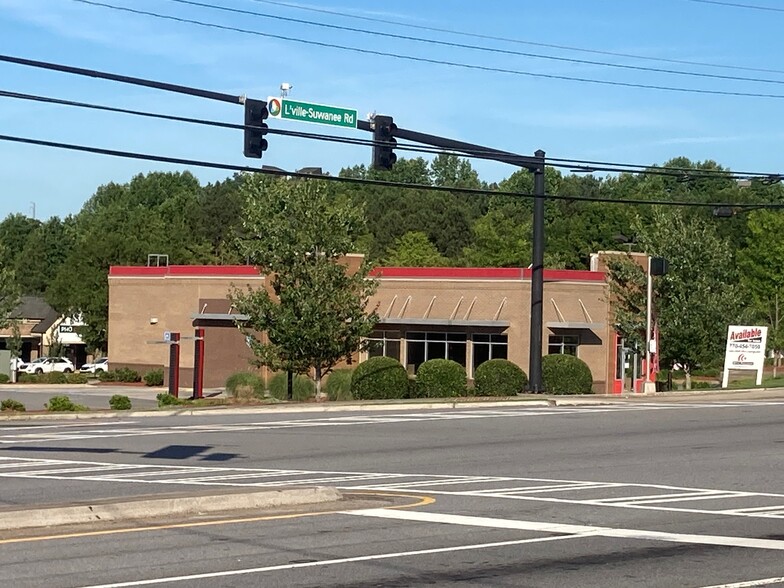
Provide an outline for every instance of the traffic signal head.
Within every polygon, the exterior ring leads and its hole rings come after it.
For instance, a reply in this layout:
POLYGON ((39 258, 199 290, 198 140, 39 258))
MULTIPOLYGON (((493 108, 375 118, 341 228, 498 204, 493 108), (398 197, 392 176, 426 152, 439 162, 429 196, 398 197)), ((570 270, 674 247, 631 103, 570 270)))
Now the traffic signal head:
POLYGON ((376 115, 374 119, 374 130, 373 139, 375 143, 373 147, 372 167, 376 169, 390 170, 396 161, 397 157, 393 150, 396 145, 396 141, 394 137, 394 132, 397 128, 391 116, 376 115))
POLYGON ((268 126, 265 122, 269 114, 267 107, 267 102, 253 99, 246 99, 245 103, 244 156, 251 158, 261 158, 263 153, 268 148, 268 143, 265 137, 267 132, 268 126))

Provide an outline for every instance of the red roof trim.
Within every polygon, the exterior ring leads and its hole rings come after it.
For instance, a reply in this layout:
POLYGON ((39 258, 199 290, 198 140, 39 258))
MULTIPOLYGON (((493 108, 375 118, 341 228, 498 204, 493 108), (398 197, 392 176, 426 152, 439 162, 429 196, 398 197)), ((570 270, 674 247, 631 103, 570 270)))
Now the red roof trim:
POLYGON ((113 277, 164 277, 168 276, 187 277, 201 277, 250 276, 257 277, 261 275, 256 267, 245 265, 173 265, 161 267, 133 266, 110 266, 109 275, 113 277))
MULTIPOLYGON (((450 267, 381 267, 374 270, 374 275, 381 278, 437 279, 527 280, 531 279, 531 268, 472 268, 450 267)), ((604 272, 595 272, 584 270, 578 270, 544 269, 544 279, 550 281, 591 281, 602 282, 606 279, 604 272)))

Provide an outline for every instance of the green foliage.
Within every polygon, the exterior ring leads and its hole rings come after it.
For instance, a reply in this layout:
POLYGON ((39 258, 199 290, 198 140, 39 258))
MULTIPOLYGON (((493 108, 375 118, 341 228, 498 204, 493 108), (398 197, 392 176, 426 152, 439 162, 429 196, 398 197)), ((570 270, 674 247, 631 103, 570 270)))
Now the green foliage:
POLYGON ((65 395, 57 395, 50 398, 49 402, 44 405, 46 409, 51 412, 65 412, 84 411, 89 410, 85 406, 73 403, 69 397, 65 395))
POLYGON ((0 404, 0 411, 5 412, 25 412, 26 409, 24 404, 16 400, 12 399, 4 399, 0 404))
POLYGON ((394 247, 388 253, 385 265, 403 267, 436 267, 449 265, 448 260, 440 254, 438 250, 423 232, 416 231, 407 233, 396 240, 394 247))
POLYGON ((354 399, 362 400, 404 398, 408 396, 409 385, 407 372, 401 363, 392 357, 372 357, 358 365, 353 372, 351 382, 351 393, 354 399))
POLYGON ((0 384, 4 384, 9 382, 10 381, 10 377, 7 375, 3 373, 0 373, 0 384))
POLYGON ((647 279, 646 270, 633 260, 630 255, 621 253, 617 255, 609 256, 606 261, 609 290, 609 300, 612 306, 613 320, 619 335, 624 338, 626 345, 644 349, 645 334, 647 315, 647 279))
POLYGON ((97 376, 98 380, 102 382, 113 382, 117 381, 117 373, 115 369, 110 371, 102 371, 96 372, 95 376, 97 376))
POLYGON ((473 224, 473 242, 462 251, 466 265, 480 267, 525 267, 530 263, 531 253, 531 229, 530 212, 518 201, 507 202, 496 201, 488 212, 473 224))
POLYGON ((491 359, 479 365, 475 371, 474 380, 474 394, 478 396, 513 396, 524 391, 528 381, 527 375, 521 368, 512 362, 504 359, 491 359))
MULTIPOLYGON (((16 319, 10 320, 11 334, 6 340, 7 349, 11 351, 11 356, 17 358, 21 357, 23 345, 23 340, 21 334, 20 321, 16 319)), ((1 318, 0 322, 2 322, 1 318)))
MULTIPOLYGON (((0 265, 0 328, 5 328, 8 323, 8 318, 10 314, 17 305, 19 301, 19 290, 14 272, 7 265, 0 265)), ((0 240, 0 258, 4 253, 2 242, 0 240)))
POLYGON ((325 387, 328 399, 331 401, 346 401, 354 399, 351 392, 351 381, 353 373, 353 369, 336 369, 331 372, 327 379, 325 387))
POLYGON ((466 392, 466 384, 467 380, 465 368, 455 361, 444 359, 431 359, 420 365, 416 375, 417 387, 420 391, 419 395, 430 398, 455 397, 464 396, 466 392))
POLYGON ((226 385, 226 392, 236 399, 264 398, 264 383, 262 379, 258 374, 249 372, 242 371, 233 374, 227 378, 226 385))
POLYGON ((362 345, 377 319, 376 313, 367 311, 368 301, 377 283, 368 277, 371 267, 367 262, 355 269, 346 267, 345 255, 353 251, 363 229, 362 209, 337 193, 335 186, 319 181, 270 179, 262 176, 248 176, 243 183, 242 189, 246 199, 244 231, 246 236, 240 243, 242 254, 266 272, 272 292, 264 288, 232 291, 230 297, 237 311, 250 317, 241 326, 259 363, 275 370, 290 370, 301 374, 313 370, 319 393, 322 376, 343 359, 350 358, 362 345), (267 336, 262 340, 256 335, 263 332, 267 336))
MULTIPOLYGON (((313 398, 315 393, 315 385, 312 379, 304 375, 298 374, 293 378, 293 400, 299 402, 307 401, 313 398)), ((269 381, 269 393, 271 397, 280 400, 288 400, 287 377, 287 372, 279 372, 269 381)))
POLYGON ((160 393, 155 396, 158 402, 158 407, 174 406, 181 405, 187 403, 185 401, 178 398, 173 395, 166 393, 160 393))
POLYGON ((162 368, 158 368, 150 371, 145 374, 143 378, 146 386, 151 387, 158 387, 163 385, 164 381, 164 373, 162 368))
POLYGON ((109 400, 109 405, 112 410, 129 410, 132 408, 132 404, 130 398, 124 395, 114 394, 109 400))
POLYGON ((65 373, 59 372, 54 371, 49 373, 41 374, 40 379, 41 383, 54 384, 67 384, 67 378, 65 373))
POLYGON ((553 354, 542 357, 542 377, 545 392, 549 394, 592 394, 592 375, 590 369, 586 363, 575 356, 563 354, 553 354))
POLYGON ((105 372, 101 371, 96 374, 98 378, 101 382, 114 382, 133 383, 140 382, 142 378, 138 372, 129 368, 121 368, 105 372))

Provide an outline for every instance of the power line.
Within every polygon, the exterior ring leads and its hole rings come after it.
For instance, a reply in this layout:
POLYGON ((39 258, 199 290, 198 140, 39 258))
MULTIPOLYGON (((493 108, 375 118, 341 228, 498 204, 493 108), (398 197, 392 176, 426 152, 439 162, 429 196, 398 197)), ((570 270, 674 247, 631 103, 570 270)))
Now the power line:
POLYGON ((744 71, 751 71, 767 73, 784 73, 784 70, 732 65, 668 58, 647 56, 626 53, 531 41, 515 38, 504 37, 444 28, 406 23, 380 18, 353 14, 315 7, 272 0, 249 0, 254 2, 322 14, 413 29, 495 41, 562 50, 626 58, 656 62, 744 71))
POLYGON ((729 2, 714 0, 686 0, 692 2, 705 4, 709 4, 730 7, 750 9, 761 11, 778 12, 784 12, 784 8, 779 8, 756 5, 753 5, 741 3, 729 2))
POLYGON ((219 24, 124 7, 91 0, 72 0, 84 4, 129 13, 219 30, 228 31, 297 43, 363 54, 390 57, 407 61, 432 64, 487 72, 500 73, 537 78, 587 83, 617 87, 622 87, 706 95, 784 99, 784 95, 752 92, 745 92, 678 87, 617 81, 533 72, 428 58, 317 41, 268 33, 219 24))
POLYGON ((167 0, 170 2, 225 12, 245 15, 330 29, 364 34, 407 41, 411 41, 433 45, 491 53, 584 65, 599 66, 619 69, 703 78, 784 85, 784 80, 747 77, 678 70, 613 63, 547 55, 452 42, 357 28, 263 13, 249 10, 228 7, 192 0, 167 0))
MULTIPOLYGON (((615 173, 633 173, 693 179, 702 178, 736 179, 754 177, 764 180, 781 177, 781 175, 764 172, 734 172, 727 170, 698 169, 666 166, 660 167, 635 164, 582 160, 566 158, 546 158, 546 163, 552 167, 571 168, 582 166, 590 166, 576 171, 603 171, 615 173)), ((256 127, 248 125, 129 109, 31 94, 0 90, 0 97, 24 100, 149 118, 236 130, 246 130, 256 127)), ((370 147, 387 143, 366 139, 361 139, 318 133, 313 133, 270 128, 265 131, 270 134, 370 147)), ((495 160, 495 156, 482 150, 453 151, 435 147, 418 145, 411 143, 398 143, 394 149, 412 152, 431 154, 442 154, 481 159, 495 160)))
MULTIPOLYGON (((276 176, 326 180, 333 182, 419 190, 470 194, 475 195, 495 195, 515 197, 536 198, 536 194, 519 192, 443 186, 361 178, 354 178, 297 172, 266 168, 258 168, 190 159, 116 150, 0 134, 0 141, 41 146, 116 157, 180 165, 192 166, 238 172, 257 173, 276 176)), ((784 203, 737 203, 693 202, 677 200, 615 199, 603 197, 546 194, 546 198, 552 200, 579 201, 592 203, 650 205, 714 208, 726 207, 740 209, 757 208, 784 209, 784 203)))

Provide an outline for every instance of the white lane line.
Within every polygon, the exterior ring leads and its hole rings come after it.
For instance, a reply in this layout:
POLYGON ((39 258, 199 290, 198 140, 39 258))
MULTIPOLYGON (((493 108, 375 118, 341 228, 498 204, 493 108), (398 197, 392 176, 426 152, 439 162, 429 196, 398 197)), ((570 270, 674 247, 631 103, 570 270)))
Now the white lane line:
POLYGON ((771 578, 740 582, 701 587, 704 588, 752 588, 762 586, 770 586, 784 583, 784 577, 775 577, 771 578))
POLYGON ((376 518, 482 527, 575 535, 590 535, 617 538, 646 540, 705 545, 715 545, 784 551, 784 541, 742 537, 675 533, 655 531, 582 525, 552 523, 445 514, 419 511, 400 511, 380 509, 363 509, 365 510, 347 511, 341 513, 356 516, 362 516, 376 518))
POLYGON ((563 536, 546 537, 479 544, 475 544, 380 554, 289 564, 206 573, 183 576, 176 576, 107 584, 84 586, 80 588, 128 588, 140 586, 171 583, 213 578, 245 575, 286 570, 317 567, 350 563, 381 560, 433 554, 475 550, 554 541, 569 539, 580 538, 580 535, 561 535, 563 536))

